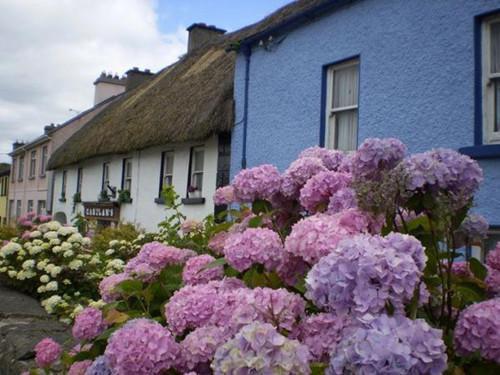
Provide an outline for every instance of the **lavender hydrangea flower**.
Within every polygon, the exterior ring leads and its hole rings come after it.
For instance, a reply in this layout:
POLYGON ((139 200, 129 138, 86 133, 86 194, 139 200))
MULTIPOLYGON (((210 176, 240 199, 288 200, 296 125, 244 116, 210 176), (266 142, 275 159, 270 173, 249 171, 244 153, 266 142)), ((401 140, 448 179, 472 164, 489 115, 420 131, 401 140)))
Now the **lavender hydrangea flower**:
POLYGON ((286 289, 259 288, 261 287, 247 291, 240 300, 232 314, 229 326, 233 332, 239 331, 242 327, 255 321, 258 321, 272 324, 281 330, 285 330, 290 331, 294 330, 300 320, 305 314, 305 302, 301 296, 287 291, 286 289))
POLYGON ((120 293, 114 290, 117 285, 122 282, 131 278, 128 274, 124 273, 118 273, 120 274, 115 274, 107 277, 102 280, 99 285, 99 291, 102 298, 104 302, 109 303, 116 301, 120 297, 120 293))
POLYGON ((377 179, 381 172, 393 169, 405 156, 407 149, 403 143, 397 139, 393 138, 386 138, 382 139, 376 138, 369 138, 362 143, 354 155, 351 168, 354 179, 377 179))
POLYGON ((222 346, 230 337, 230 335, 227 329, 221 327, 211 326, 204 326, 197 329, 188 334, 180 344, 182 352, 182 364, 180 367, 185 371, 195 371, 201 374, 210 374, 210 364, 218 347, 222 346))
POLYGON ((500 296, 500 271, 490 267, 488 267, 488 273, 484 281, 486 285, 488 291, 490 295, 496 296, 500 296))
POLYGON ((350 186, 351 182, 351 175, 346 173, 329 171, 324 172, 319 172, 308 180, 300 191, 300 204, 308 211, 312 213, 324 211, 327 207, 332 196, 340 190, 350 186))
POLYGON ((88 369, 86 370, 85 375, 113 375, 106 358, 103 354, 95 359, 94 360, 88 369))
POLYGON ((234 202, 235 202, 235 195, 233 186, 229 185, 222 187, 216 189, 214 196, 214 204, 217 205, 228 205, 234 202))
POLYGON ((345 211, 335 215, 317 214, 303 219, 299 221, 293 226, 290 234, 285 241, 285 251, 294 256, 302 258, 306 262, 311 265, 316 263, 322 257, 330 253, 338 242, 355 234, 365 232, 369 232, 370 223, 366 215, 359 215, 353 212, 345 211))
POLYGON ((36 354, 35 359, 37 366, 44 368, 48 367, 52 364, 58 360, 62 352, 61 346, 51 338, 45 338, 36 345, 34 349, 36 354))
POLYGON ((276 232, 266 228, 250 228, 241 233, 236 233, 231 235, 225 242, 224 251, 225 257, 229 265, 241 272, 248 269, 254 264, 260 264, 264 266, 266 270, 271 271, 277 268, 282 261, 284 253, 283 245, 279 236, 276 232))
POLYGON ((306 278, 306 297, 312 300, 317 306, 339 314, 349 313, 356 318, 361 318, 367 314, 375 315, 384 312, 389 302, 397 313, 403 313, 405 304, 409 302, 413 296, 415 288, 419 285, 425 263, 425 254, 423 248, 415 238, 397 233, 393 233, 385 238, 380 236, 360 235, 341 241, 331 253, 323 258, 311 269, 306 278))
POLYGON ((490 250, 488 253, 486 262, 488 266, 496 270, 500 271, 500 242, 498 242, 493 250, 490 250))
POLYGON ((345 159, 346 155, 341 151, 328 149, 316 146, 305 149, 299 155, 298 159, 309 157, 319 158, 327 169, 332 171, 336 171, 345 159))
POLYGON ((125 273, 144 281, 151 281, 168 265, 183 264, 191 257, 197 255, 194 251, 186 249, 181 249, 163 244, 158 242, 144 244, 137 256, 129 260, 125 267, 125 273))
POLYGON ((242 328, 234 338, 218 348, 211 366, 215 375, 230 374, 248 374, 252 373, 267 374, 297 374, 306 375, 310 374, 309 360, 310 356, 307 347, 295 340, 291 340, 279 334, 273 326, 269 324, 255 322, 242 328))
POLYGON ((74 324, 72 328, 72 333, 74 338, 78 340, 91 340, 100 335, 106 328, 107 324, 104 320, 102 312, 98 309, 92 307, 88 307, 83 310, 76 316, 74 324))
POLYGON ((203 269, 205 267, 216 260, 215 258, 207 254, 203 254, 189 259, 186 263, 183 270, 182 276, 184 284, 189 284, 194 285, 199 284, 203 284, 207 283, 212 280, 222 279, 224 275, 224 270, 222 265, 210 268, 203 269))
POLYGON ((91 366, 92 362, 91 360, 85 360, 83 361, 79 361, 72 364, 67 374, 70 375, 86 375, 86 372, 90 366, 91 366))
POLYGON ((232 184, 236 200, 243 203, 246 202, 252 202, 257 199, 261 199, 270 200, 274 195, 280 191, 281 181, 281 177, 277 168, 269 164, 265 164, 260 166, 240 171, 234 178, 232 184))
POLYGON ((331 352, 334 351, 337 345, 343 337, 344 330, 350 325, 351 321, 347 316, 339 316, 329 313, 321 313, 307 317, 304 319, 290 337, 295 338, 308 347, 314 361, 327 362, 331 352))
POLYGON ((105 352, 105 356, 108 361, 113 373, 117 375, 126 375, 132 373, 138 375, 150 375, 160 374, 164 371, 172 368, 176 365, 180 352, 180 348, 169 331, 157 322, 143 318, 133 320, 127 323, 110 337, 105 352))
POLYGON ((298 198, 300 190, 310 178, 320 172, 328 171, 321 159, 314 157, 304 157, 298 159, 291 163, 287 170, 283 173, 282 178, 281 191, 285 197, 294 198, 298 198))
POLYGON ((221 232, 216 233, 210 240, 208 244, 208 248, 214 252, 214 253, 219 255, 223 255, 223 253, 225 242, 230 235, 230 233, 225 231, 221 231, 221 232))
POLYGON ((306 275, 309 269, 309 265, 305 261, 305 260, 288 252, 285 252, 282 260, 279 266, 277 267, 276 272, 280 278, 286 285, 291 286, 295 286, 299 280, 306 275))
POLYGON ((442 339, 442 331, 430 327, 423 319, 411 320, 403 316, 388 317, 387 315, 381 315, 366 326, 362 326, 345 335, 341 342, 337 345, 331 356, 330 365, 326 372, 327 375, 339 375, 348 373, 365 374, 419 374, 440 375, 447 367, 446 347, 442 339))
POLYGON ((500 321, 498 317, 500 316, 500 298, 497 298, 474 304, 468 307, 461 312, 454 332, 454 340, 456 351, 459 354, 464 356, 479 352, 482 357, 488 360, 494 361, 500 364, 500 321))
POLYGON ((489 228, 489 225, 487 221, 482 215, 474 214, 469 214, 463 221, 460 226, 459 231, 463 233, 467 238, 472 239, 483 239, 487 237, 487 233, 489 228))
POLYGON ((330 214, 334 214, 342 211, 348 209, 357 207, 356 193, 354 189, 350 188, 342 188, 333 194, 330 198, 326 213, 330 214))

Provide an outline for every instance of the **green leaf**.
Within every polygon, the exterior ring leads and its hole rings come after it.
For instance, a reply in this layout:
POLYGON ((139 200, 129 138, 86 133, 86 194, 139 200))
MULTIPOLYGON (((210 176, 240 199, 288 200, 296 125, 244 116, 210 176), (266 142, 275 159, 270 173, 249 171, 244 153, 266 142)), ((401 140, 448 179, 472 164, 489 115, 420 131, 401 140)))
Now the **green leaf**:
POLYGON ((248 225, 249 228, 257 228, 261 226, 262 224, 262 217, 260 216, 256 216, 249 220, 248 225))
POLYGON ((469 265, 472 272, 478 279, 483 280, 486 278, 487 274, 487 269, 480 261, 475 258, 471 258, 469 262, 469 265))
POLYGON ((199 272, 203 271, 204 270, 215 268, 221 266, 223 266, 227 264, 227 260, 224 258, 219 258, 215 260, 201 268, 199 272))
POLYGON ((126 280, 116 285, 115 290, 126 295, 136 295, 141 293, 143 288, 143 284, 141 281, 137 280, 126 280))
POLYGON ((322 375, 324 374, 327 367, 327 364, 319 362, 312 362, 310 365, 311 371, 311 375, 322 375))
POLYGON ((439 277, 435 276, 424 276, 424 279, 423 277, 425 284, 429 287, 437 287, 441 286, 441 281, 439 277))
POLYGON ((272 207, 271 203, 266 200, 262 200, 258 199, 253 202, 252 207, 252 211, 255 215, 259 215, 261 213, 266 213, 270 211, 271 211, 272 207))
POLYGON ((267 281, 264 275, 254 268, 250 268, 243 276, 243 280, 247 286, 251 288, 262 287, 266 287, 267 285, 267 281))

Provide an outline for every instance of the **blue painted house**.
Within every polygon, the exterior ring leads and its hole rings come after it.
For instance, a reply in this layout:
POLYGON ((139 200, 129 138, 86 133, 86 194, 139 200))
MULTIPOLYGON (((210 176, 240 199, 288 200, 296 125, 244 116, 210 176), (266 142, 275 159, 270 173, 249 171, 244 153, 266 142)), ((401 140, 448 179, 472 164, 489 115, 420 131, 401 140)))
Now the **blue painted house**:
POLYGON ((366 137, 397 137, 407 144, 411 152, 419 152, 438 147, 453 148, 478 159, 484 171, 485 181, 477 199, 477 211, 486 216, 492 226, 491 241, 500 240, 500 94, 500 42, 500 0, 343 0, 298 0, 303 5, 281 21, 241 41, 236 64, 234 93, 236 102, 235 125, 232 137, 232 176, 244 166, 250 167, 263 163, 273 163, 283 171, 302 149, 315 145, 348 150, 355 149, 366 137))

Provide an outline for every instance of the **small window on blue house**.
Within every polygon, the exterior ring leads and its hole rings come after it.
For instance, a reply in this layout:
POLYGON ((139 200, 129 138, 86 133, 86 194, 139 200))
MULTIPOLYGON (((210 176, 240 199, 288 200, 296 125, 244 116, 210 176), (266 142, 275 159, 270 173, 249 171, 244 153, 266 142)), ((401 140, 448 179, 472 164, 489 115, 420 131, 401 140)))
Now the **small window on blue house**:
POLYGON ((333 65, 328 69, 327 78, 328 82, 327 86, 326 125, 326 135, 325 144, 327 148, 349 151, 357 149, 358 112, 359 72, 359 60, 355 59, 339 64, 333 65))
POLYGON ((482 37, 483 35, 482 46, 482 53, 483 91, 483 111, 484 133, 484 141, 487 143, 496 143, 500 142, 500 15, 495 17, 486 19, 483 24, 482 37))

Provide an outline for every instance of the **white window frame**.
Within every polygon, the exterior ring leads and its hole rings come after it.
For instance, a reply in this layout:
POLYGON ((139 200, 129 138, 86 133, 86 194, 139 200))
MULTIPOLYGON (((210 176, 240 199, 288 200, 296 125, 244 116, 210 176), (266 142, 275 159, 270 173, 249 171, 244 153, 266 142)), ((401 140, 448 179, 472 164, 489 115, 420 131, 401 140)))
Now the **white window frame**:
POLYGON ((38 200, 37 203, 37 213, 38 215, 42 215, 46 214, 46 201, 44 200, 38 200), (43 201, 43 205, 42 203, 43 201))
POLYGON ((162 190, 167 186, 173 186, 173 177, 175 158, 175 152, 173 151, 166 151, 164 152, 163 153, 163 159, 162 163, 163 167, 162 176, 162 190), (171 166, 171 171, 168 171, 167 167, 168 165, 167 160, 170 156, 172 161, 171 166))
POLYGON ((132 186, 132 179, 133 165, 132 163, 133 159, 131 158, 127 158, 124 160, 123 167, 123 183, 122 190, 126 190, 130 192, 131 192, 132 186))
POLYGON ((30 150, 30 161, 29 174, 29 178, 35 178, 36 174, 36 168, 37 152, 36 150, 32 150, 31 152, 30 150))
POLYGON ((66 198, 67 182, 67 170, 63 170, 62 172, 61 189, 61 199, 65 199, 66 198))
POLYGON ((83 169, 84 168, 81 167, 77 168, 77 180, 76 193, 79 193, 81 196, 82 191, 83 175, 83 169))
POLYGON ((46 168, 48 153, 48 146, 46 145, 44 146, 42 146, 41 155, 40 174, 41 177, 44 177, 46 173, 46 168))
POLYGON ((34 206, 34 201, 32 200, 28 200, 27 203, 27 211, 28 213, 33 212, 34 206))
POLYGON ((195 186, 193 182, 195 181, 195 176, 197 175, 201 175, 201 186, 196 186, 200 192, 201 194, 203 190, 203 186, 205 159, 205 147, 203 146, 192 147, 192 159, 191 163, 190 180, 190 184, 191 186, 195 186), (200 151, 204 152, 203 153, 203 163, 202 168, 201 170, 197 170, 195 169, 196 161, 196 153, 200 151))
POLYGON ((25 159, 24 155, 23 155, 19 157, 18 166, 18 179, 16 179, 20 182, 22 182, 24 178, 24 167, 25 159))
POLYGON ((106 193, 109 185, 110 187, 110 162, 105 162, 103 163, 102 176, 102 191, 106 191, 106 193))
POLYGON ((495 23, 500 23, 500 15, 495 15, 484 20, 482 24, 482 83, 483 105, 483 143, 500 143, 500 129, 494 132, 495 120, 495 86, 494 81, 498 80, 500 84, 500 72, 495 73, 491 73, 491 25, 495 23))
MULTIPOLYGON (((353 58, 351 60, 329 66, 327 73, 327 87, 325 111, 325 148, 336 149, 335 145, 337 142, 334 129, 331 129, 330 122, 331 117, 335 117, 335 114, 350 111, 356 111, 356 116, 359 116, 359 69, 360 63, 359 58, 353 58), (358 66, 358 83, 357 104, 343 107, 333 108, 334 77, 336 71, 352 66, 358 66)), ((359 124, 357 120, 355 139, 356 137, 356 148, 357 146, 357 140, 359 124)), ((351 152, 355 150, 347 150, 351 152)), ((332 121, 335 125, 335 120, 332 121)))

